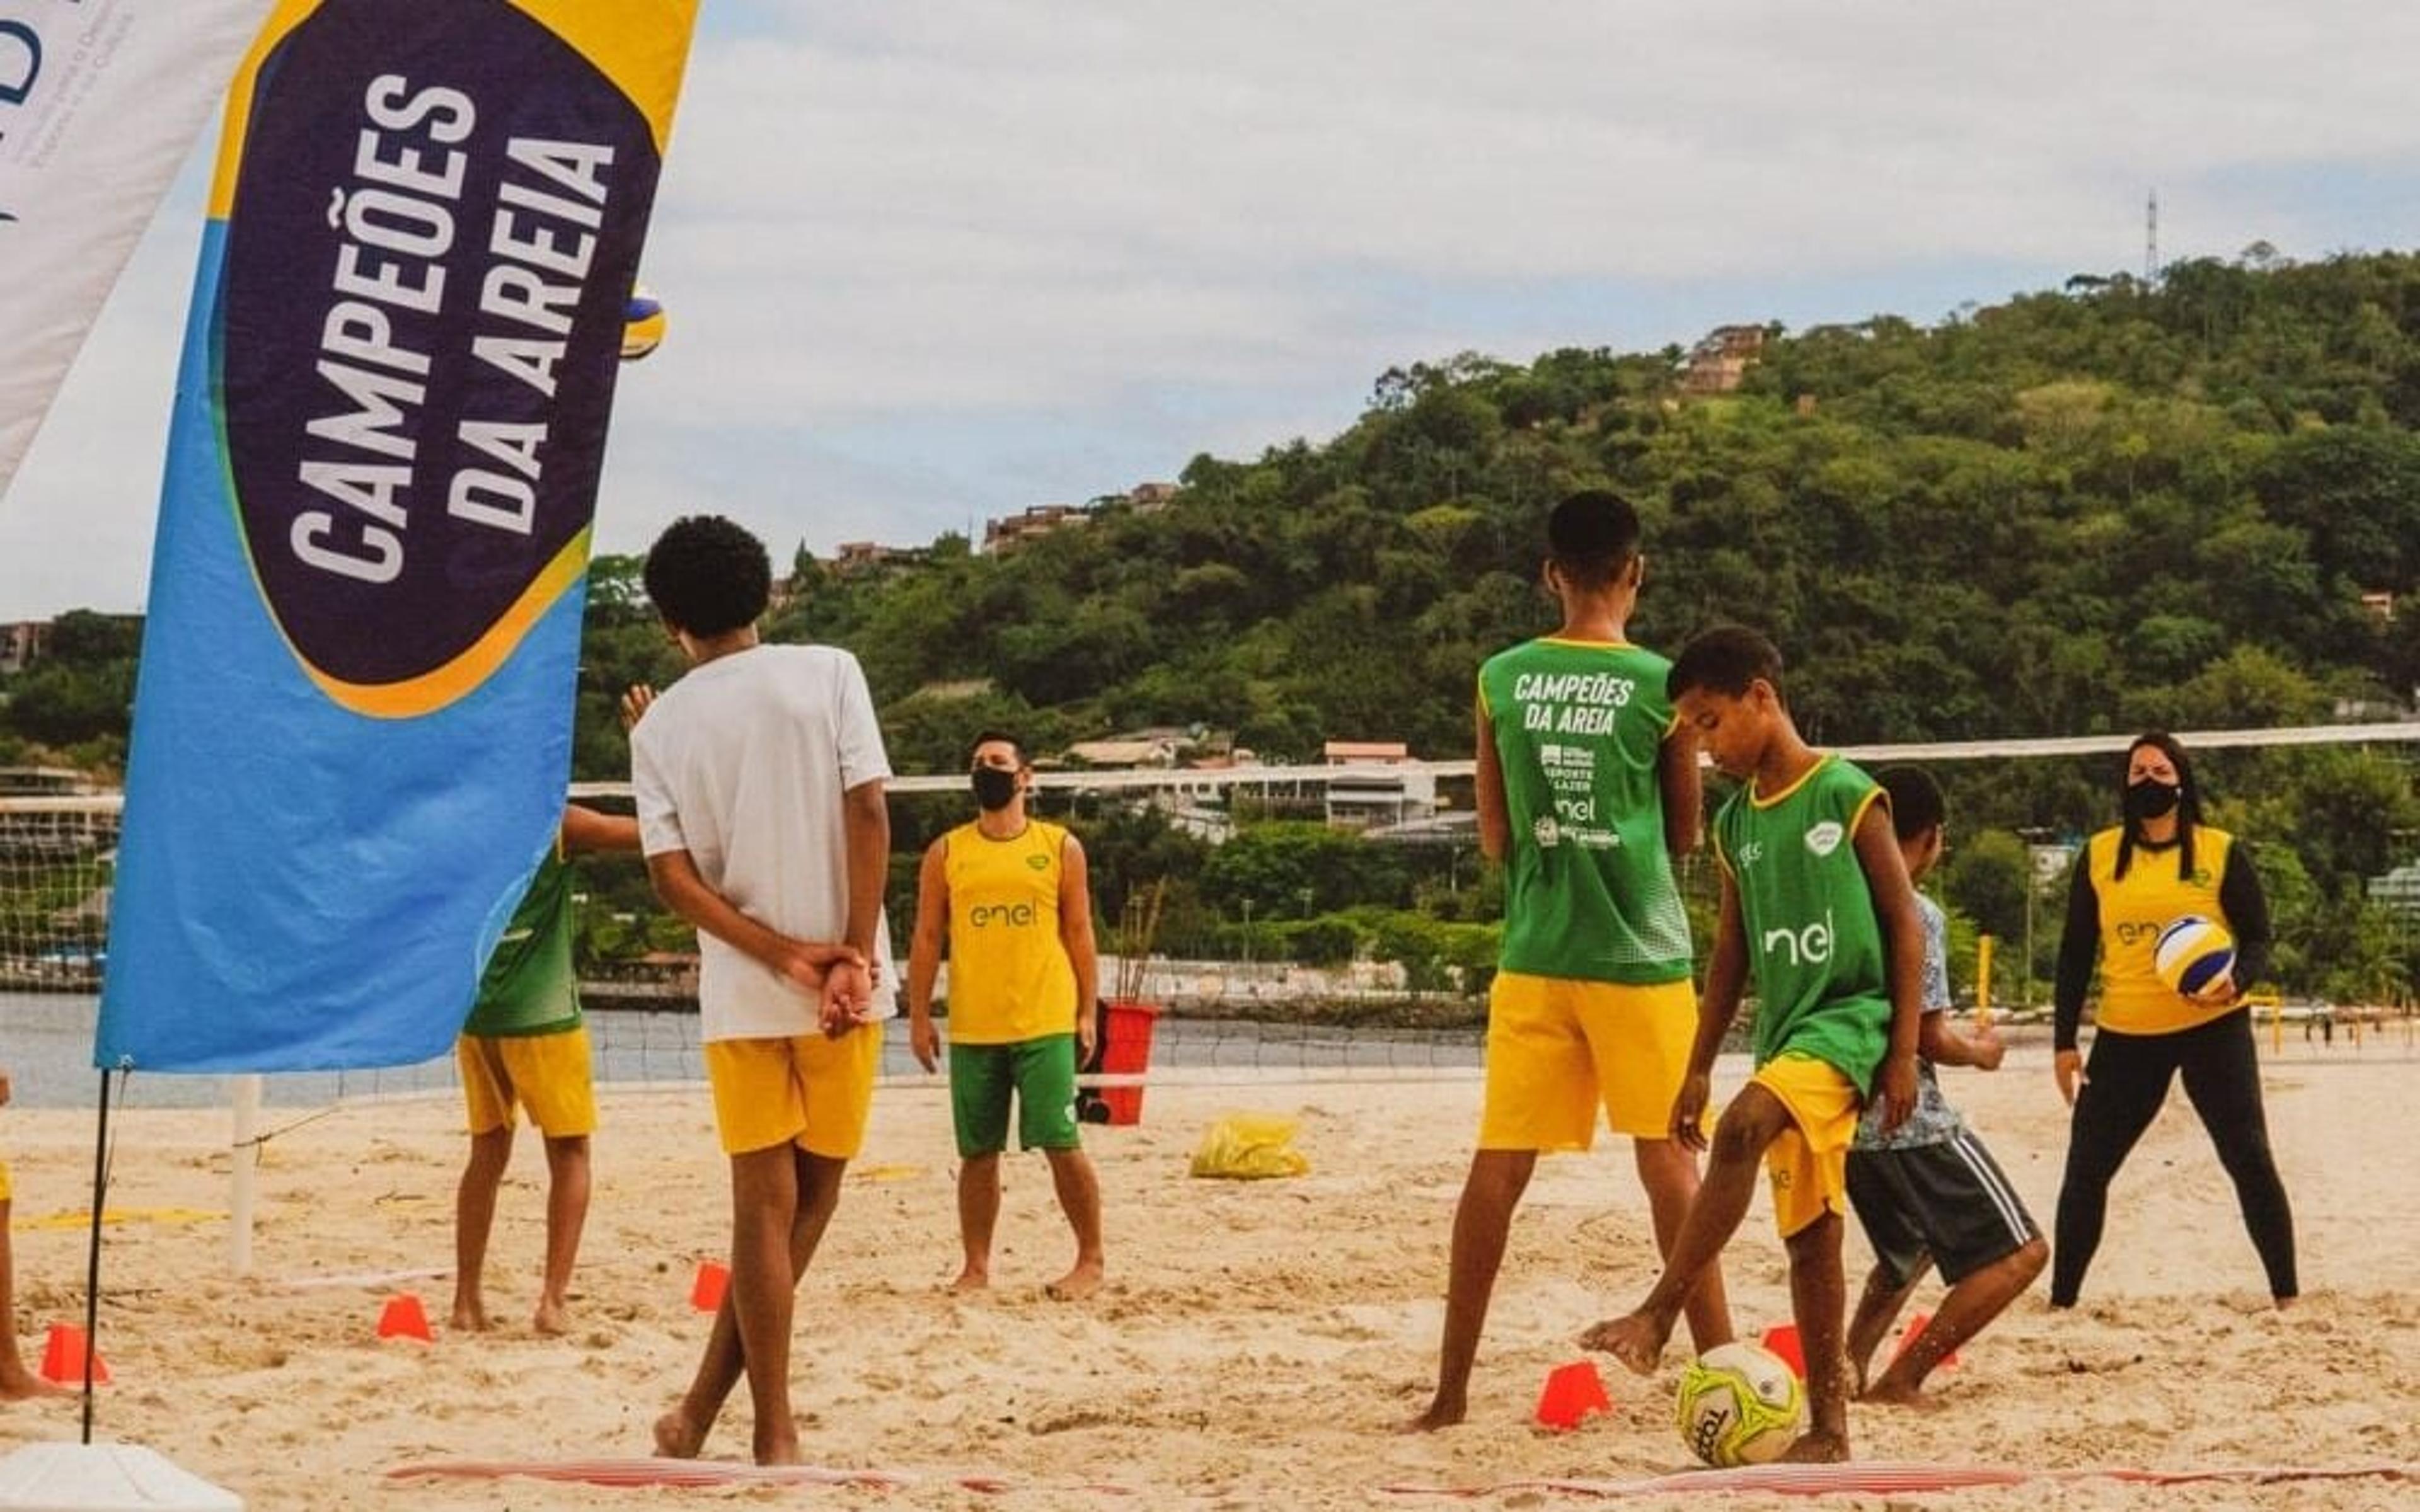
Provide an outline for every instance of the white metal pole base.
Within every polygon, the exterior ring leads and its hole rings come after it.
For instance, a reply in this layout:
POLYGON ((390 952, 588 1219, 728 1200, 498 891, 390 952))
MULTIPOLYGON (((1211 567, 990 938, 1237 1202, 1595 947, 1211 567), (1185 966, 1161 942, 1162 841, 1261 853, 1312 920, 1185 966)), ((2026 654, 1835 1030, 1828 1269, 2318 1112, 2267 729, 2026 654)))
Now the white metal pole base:
POLYGON ((20 1512, 243 1512, 244 1504, 238 1496, 186 1472, 148 1448, 124 1443, 40 1443, 24 1446, 0 1459, 0 1508, 20 1512))

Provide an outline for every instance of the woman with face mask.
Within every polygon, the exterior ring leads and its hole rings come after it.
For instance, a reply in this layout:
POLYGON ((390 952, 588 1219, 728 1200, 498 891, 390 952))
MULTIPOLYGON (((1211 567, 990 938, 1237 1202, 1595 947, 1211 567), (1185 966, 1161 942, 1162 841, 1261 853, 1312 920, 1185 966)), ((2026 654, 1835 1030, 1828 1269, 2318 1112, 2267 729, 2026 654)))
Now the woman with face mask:
POLYGON ((2055 1032, 2056 1085, 2073 1110, 2070 1147, 2056 1215, 2051 1303, 2071 1307, 2102 1236, 2109 1184, 2180 1077, 2230 1179, 2278 1307, 2298 1295, 2291 1212, 2268 1140, 2251 1018, 2242 992, 2266 970, 2271 931, 2264 895, 2245 847, 2227 833, 2202 823, 2200 797, 2185 752, 2171 736, 2155 732, 2137 737, 2127 752, 2121 790, 2122 823, 2093 836, 2076 865, 2056 975, 2055 1032), (2190 914, 2212 918, 2233 934, 2237 954, 2233 967, 2191 995, 2167 985, 2155 970, 2155 940, 2168 922, 2190 914), (2102 982, 2089 1062, 2076 1049, 2081 1013, 2097 958, 2102 982))

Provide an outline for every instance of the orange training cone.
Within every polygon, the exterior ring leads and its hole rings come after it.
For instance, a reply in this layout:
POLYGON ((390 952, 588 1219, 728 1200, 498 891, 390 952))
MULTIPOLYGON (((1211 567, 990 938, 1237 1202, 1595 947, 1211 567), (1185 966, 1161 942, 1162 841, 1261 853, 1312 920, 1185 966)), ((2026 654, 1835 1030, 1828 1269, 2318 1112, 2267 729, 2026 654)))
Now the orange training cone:
POLYGON ((1575 1428, 1590 1414, 1611 1412, 1611 1406, 1595 1363, 1585 1360, 1556 1367, 1547 1378, 1536 1409, 1536 1420, 1543 1426, 1560 1430, 1575 1428))
MULTIPOLYGON (((1909 1349, 1931 1320, 1929 1313, 1919 1311, 1912 1315, 1893 1352, 1894 1362, 1909 1349)), ((1936 1362, 1935 1368, 1955 1368, 1958 1363, 1957 1353, 1954 1350, 1936 1362)))
POLYGON ((108 1382, 112 1378, 104 1361, 96 1350, 90 1350, 83 1328, 66 1323, 54 1323, 50 1329, 39 1373, 50 1381, 81 1387, 85 1378, 85 1358, 89 1350, 91 1360, 91 1379, 96 1384, 108 1382))
POLYGON ((1761 1340, 1763 1348, 1782 1359, 1802 1381, 1807 1378, 1804 1353, 1798 1328, 1793 1324, 1775 1324, 1766 1330, 1761 1340))
POLYGON ((433 1335, 420 1299, 413 1293, 400 1293, 389 1298, 384 1304, 376 1331, 380 1338, 407 1337, 433 1343, 433 1335))
POLYGON ((702 1260, 699 1264, 692 1286, 690 1300, 693 1307, 700 1312, 714 1312, 720 1308, 729 1284, 729 1273, 726 1267, 713 1260, 702 1260))

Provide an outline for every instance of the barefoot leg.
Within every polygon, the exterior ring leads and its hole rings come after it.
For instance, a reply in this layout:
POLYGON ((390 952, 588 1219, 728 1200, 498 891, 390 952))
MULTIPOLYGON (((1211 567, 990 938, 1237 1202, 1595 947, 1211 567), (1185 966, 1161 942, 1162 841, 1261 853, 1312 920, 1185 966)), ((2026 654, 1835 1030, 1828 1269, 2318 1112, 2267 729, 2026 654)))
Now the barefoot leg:
POLYGON ((1535 1151, 1481 1149, 1474 1155, 1457 1210, 1451 1236, 1448 1290, 1438 1383, 1430 1406, 1402 1426, 1404 1432, 1425 1432, 1462 1422, 1466 1414, 1466 1387, 1508 1240, 1512 1217, 1535 1168, 1535 1151))
POLYGON ((961 1271, 952 1288, 963 1292, 982 1289, 988 1285, 988 1265, 1001 1197, 1000 1151, 961 1158, 956 1192, 964 1259, 961 1271))
POLYGON ((1047 1150, 1057 1198, 1074 1234, 1078 1250, 1072 1270, 1045 1288, 1048 1296, 1059 1301, 1079 1301, 1097 1293, 1105 1277, 1100 1190, 1096 1172, 1088 1155, 1079 1148, 1047 1150))
POLYGON ((540 1335, 558 1335, 570 1330, 567 1292, 588 1208, 591 1183, 590 1139, 585 1135, 547 1138, 544 1143, 550 1168, 546 1252, 541 1298, 533 1321, 540 1335))
POLYGON ((457 1266, 450 1325, 458 1332, 485 1331, 490 1325, 484 1307, 482 1277, 499 1189, 509 1162, 515 1131, 509 1124, 473 1134, 466 1165, 457 1190, 457 1266))

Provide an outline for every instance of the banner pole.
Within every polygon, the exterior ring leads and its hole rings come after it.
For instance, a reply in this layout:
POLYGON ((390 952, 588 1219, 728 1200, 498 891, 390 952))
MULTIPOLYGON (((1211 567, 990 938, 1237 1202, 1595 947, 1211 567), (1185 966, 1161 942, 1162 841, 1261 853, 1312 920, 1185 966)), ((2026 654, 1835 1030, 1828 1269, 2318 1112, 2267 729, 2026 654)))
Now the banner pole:
POLYGON ((82 1396, 82 1443, 88 1446, 92 1442, 95 1405, 94 1364, 97 1358, 98 1301, 104 1200, 107 1177, 108 1129, 110 1096, 109 1070, 101 1070, 88 1242, 82 1396))

